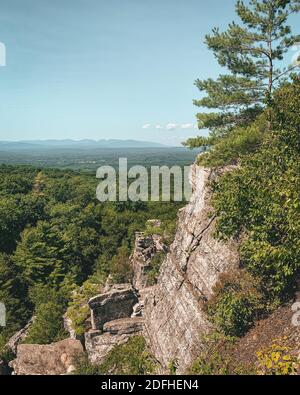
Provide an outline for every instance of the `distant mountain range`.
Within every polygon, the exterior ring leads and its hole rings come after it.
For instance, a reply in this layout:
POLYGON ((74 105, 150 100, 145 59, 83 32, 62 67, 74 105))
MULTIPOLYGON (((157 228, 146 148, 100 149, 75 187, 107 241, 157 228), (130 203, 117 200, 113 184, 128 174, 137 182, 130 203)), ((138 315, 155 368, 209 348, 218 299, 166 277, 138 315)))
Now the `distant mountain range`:
POLYGON ((15 141, 0 141, 0 151, 18 151, 54 149, 76 149, 115 148, 154 148, 165 147, 167 146, 158 143, 145 141, 131 140, 106 139, 98 140, 89 140, 91 139, 75 140, 68 139, 60 140, 52 140, 37 140, 15 141))

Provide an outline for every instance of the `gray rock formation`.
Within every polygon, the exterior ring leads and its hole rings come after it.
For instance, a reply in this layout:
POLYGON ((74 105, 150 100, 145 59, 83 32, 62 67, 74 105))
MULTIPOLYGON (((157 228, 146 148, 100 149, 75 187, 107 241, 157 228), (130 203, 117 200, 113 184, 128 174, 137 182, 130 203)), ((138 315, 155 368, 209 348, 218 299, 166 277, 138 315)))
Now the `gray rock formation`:
POLYGON ((210 169, 200 168, 194 165, 191 174, 191 182, 193 189, 193 194, 189 204, 179 212, 179 221, 175 238, 168 255, 162 266, 157 285, 153 287, 145 302, 145 334, 155 356, 161 364, 162 370, 166 370, 170 361, 176 361, 178 365, 178 372, 182 374, 202 349, 201 334, 207 333, 211 328, 203 310, 203 303, 211 297, 213 288, 217 281, 220 274, 238 267, 239 263, 239 257, 236 243, 232 241, 227 243, 216 240, 213 236, 216 218, 212 213, 210 181, 214 180, 218 174, 210 169))
POLYGON ((88 303, 91 309, 92 325, 92 330, 85 332, 85 346, 90 362, 100 364, 108 353, 112 350, 114 346, 121 344, 126 343, 131 336, 143 330, 143 317, 131 317, 134 313, 134 307, 138 305, 138 294, 131 284, 122 284, 116 285, 108 284, 105 288, 105 292, 90 299, 88 303))
POLYGON ((139 317, 134 317, 136 318, 128 318, 120 319, 112 321, 105 323, 103 327, 103 331, 111 334, 116 335, 130 334, 142 331, 144 322, 143 318, 139 317))
POLYGON ((104 333, 100 331, 94 330, 85 333, 85 345, 86 351, 88 355, 89 361, 94 364, 101 364, 108 353, 117 345, 123 344, 127 342, 130 336, 126 334, 118 335, 113 335, 109 333, 104 333))
POLYGON ((16 354, 17 350, 17 346, 24 341, 27 336, 31 326, 33 323, 35 319, 35 317, 32 317, 28 323, 27 322, 26 326, 19 331, 14 334, 7 342, 5 347, 11 351, 15 354, 16 354))
POLYGON ((133 306, 137 304, 138 300, 138 295, 135 289, 129 284, 120 284, 112 287, 108 292, 98 295, 94 297, 89 300, 88 304, 91 310, 92 330, 102 330, 104 323, 121 318, 130 317, 133 311, 133 306))
POLYGON ((143 330, 143 318, 125 318, 122 319, 111 321, 104 324, 103 329, 104 332, 95 330, 90 331, 85 334, 85 345, 88 356, 91 363, 98 364, 102 363, 104 359, 107 355, 116 345, 120 345, 126 343, 131 336, 135 335, 143 330))
POLYGON ((145 298, 146 300, 147 295, 151 292, 152 288, 153 287, 147 287, 149 288, 144 288, 139 290, 139 300, 137 304, 133 307, 133 312, 131 316, 132 317, 142 317, 144 314, 145 298))
POLYGON ((68 316, 66 312, 63 317, 63 323, 65 331, 69 333, 71 339, 77 339, 77 335, 75 330, 73 328, 72 321, 68 316))
POLYGON ((74 358, 83 352, 83 348, 80 341, 72 339, 67 339, 48 345, 26 344, 17 345, 17 358, 9 363, 13 370, 13 374, 18 375, 61 375, 70 373, 75 370, 73 363, 74 363, 74 358))
MULTIPOLYGON (((151 262, 156 253, 162 251, 167 252, 167 247, 162 241, 162 237, 158 235, 146 235, 141 232, 137 232, 136 235, 135 242, 134 251, 131 257, 131 262, 133 269, 133 284, 136 289, 140 290, 149 286, 148 279, 148 273, 152 268, 151 262)), ((160 222, 156 220, 150 220, 151 226, 156 226, 160 225, 160 222)))

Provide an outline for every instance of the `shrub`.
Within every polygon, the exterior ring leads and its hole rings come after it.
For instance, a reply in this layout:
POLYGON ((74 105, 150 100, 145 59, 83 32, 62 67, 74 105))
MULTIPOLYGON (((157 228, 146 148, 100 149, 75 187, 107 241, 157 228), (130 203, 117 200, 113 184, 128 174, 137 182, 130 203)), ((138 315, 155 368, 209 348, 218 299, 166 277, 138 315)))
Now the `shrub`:
POLYGON ((93 365, 88 361, 87 357, 83 355, 75 361, 76 370, 75 374, 80 375, 101 375, 105 374, 122 375, 145 375, 154 373, 155 369, 155 364, 154 360, 148 351, 145 340, 142 336, 132 336, 126 343, 115 346, 105 358, 102 364, 97 366, 93 365))
POLYGON ((257 289, 257 283, 246 271, 241 270, 228 274, 224 274, 220 276, 220 280, 214 288, 214 294, 206 306, 208 317, 217 329, 222 332, 227 336, 235 336, 239 337, 244 335, 251 327, 258 316, 262 311, 262 297, 260 293, 257 289))
POLYGON ((63 324, 63 320, 62 317, 66 309, 70 292, 70 286, 66 281, 60 289, 58 290, 47 285, 38 284, 29 290, 29 294, 30 300, 35 304, 35 312, 34 310, 35 319, 29 330, 28 334, 24 341, 25 343, 36 344, 47 344, 61 340, 67 337, 63 324))
POLYGON ((162 251, 158 252, 153 256, 153 257, 151 261, 151 268, 148 273, 148 279, 149 285, 153 285, 156 284, 157 280, 160 270, 161 265, 163 262, 166 256, 166 253, 162 251))
POLYGON ((296 375, 299 367, 300 367, 299 362, 295 356, 291 355, 291 351, 289 347, 284 345, 284 339, 275 339, 270 346, 262 350, 257 353, 258 363, 257 374, 262 375, 296 375))
POLYGON ((202 338, 204 349, 196 360, 195 360, 187 371, 187 374, 194 375, 226 375, 230 373, 229 367, 230 361, 230 353, 234 346, 235 338, 229 336, 225 336, 218 332, 214 332, 208 335, 207 335, 202 338))
POLYGON ((118 249, 118 253, 112 259, 110 264, 111 274, 115 283, 127 283, 131 281, 132 279, 133 272, 132 271, 132 266, 129 259, 130 254, 130 250, 125 246, 123 246, 118 249))
POLYGON ((67 337, 67 334, 64 329, 63 324, 62 317, 64 310, 60 305, 53 301, 42 304, 39 306, 36 312, 36 318, 29 331, 28 335, 25 340, 25 343, 36 344, 48 344, 57 341, 61 340, 67 337))
POLYGON ((82 336, 85 331, 85 321, 89 318, 90 314, 90 310, 87 303, 90 298, 100 293, 103 285, 99 284, 95 284, 88 280, 80 287, 73 291, 70 303, 67 312, 67 317, 71 320, 73 329, 74 329, 77 335, 82 336))
POLYGON ((275 93, 273 103, 273 132, 267 135, 260 149, 254 154, 243 159, 239 168, 233 172, 222 177, 215 186, 213 204, 218 217, 217 228, 217 236, 221 238, 237 237, 243 235, 241 250, 241 263, 252 275, 261 277, 264 293, 269 300, 278 303, 292 295, 294 291, 300 271, 300 241, 299 237, 300 229, 299 201, 300 179, 300 161, 299 154, 300 150, 299 133, 300 117, 299 113, 300 99, 300 79, 296 79, 294 83, 285 85, 275 93))
POLYGON ((88 376, 100 375, 102 374, 101 367, 98 365, 93 364, 90 362, 86 353, 82 353, 76 357, 73 362, 76 370, 73 374, 76 375, 90 375, 88 376))
POLYGON ((245 128, 239 128, 235 129, 226 136, 218 141, 210 150, 199 155, 198 164, 211 167, 217 167, 237 163, 243 156, 251 154, 257 150, 262 142, 263 138, 263 129, 258 120, 256 125, 245 128))

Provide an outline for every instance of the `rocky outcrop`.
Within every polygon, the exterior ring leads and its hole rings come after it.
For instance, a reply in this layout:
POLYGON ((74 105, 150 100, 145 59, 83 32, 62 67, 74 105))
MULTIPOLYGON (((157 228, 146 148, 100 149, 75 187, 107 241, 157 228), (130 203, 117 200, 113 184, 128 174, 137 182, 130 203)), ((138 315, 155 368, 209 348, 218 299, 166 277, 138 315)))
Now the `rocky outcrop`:
MULTIPOLYGON (((137 232, 136 235, 135 242, 134 251, 131 257, 131 262, 133 269, 133 284, 135 288, 140 290, 149 286, 149 281, 148 274, 152 267, 151 263, 153 258, 157 253, 162 251, 167 253, 167 246, 163 242, 161 236, 156 234, 146 235, 141 232, 137 232)), ((151 220, 147 222, 148 225, 158 227, 160 226, 160 221, 155 220, 151 220)))
POLYGON ((140 316, 135 316, 134 312, 138 310, 139 303, 138 294, 131 284, 121 284, 117 285, 107 284, 105 288, 105 292, 90 299, 88 303, 91 309, 92 325, 92 330, 85 332, 85 346, 90 362, 100 364, 109 352, 117 345, 126 343, 131 336, 143 330, 143 318, 140 316))
POLYGON ((73 326, 72 320, 69 318, 67 313, 65 313, 63 317, 63 323, 65 331, 69 333, 71 339, 80 340, 81 337, 77 335, 75 330, 73 326))
POLYGON ((157 285, 153 287, 145 302, 145 334, 155 356, 161 364, 164 371, 172 360, 177 362, 179 374, 183 372, 198 355, 202 348, 201 336, 209 331, 211 327, 203 311, 203 303, 211 297, 213 288, 217 281, 220 274, 235 269, 239 264, 239 257, 236 243, 232 241, 227 243, 217 240, 213 237, 216 220, 211 207, 211 194, 210 182, 217 178, 218 173, 210 169, 193 166, 190 179, 193 189, 193 194, 189 204, 179 212, 179 220, 174 242, 166 259, 162 265, 157 285))
POLYGON ((61 375, 70 373, 75 370, 73 363, 74 363, 74 358, 83 352, 83 348, 79 340, 67 339, 48 345, 26 344, 17 345, 17 358, 10 363, 11 366, 15 375, 61 375))
POLYGON ((147 295, 151 292, 152 288, 153 287, 147 287, 149 288, 144 288, 140 290, 139 291, 139 300, 137 304, 133 307, 133 312, 131 316, 134 317, 142 317, 144 314, 145 298, 146 300, 147 295))
POLYGON ((103 329, 104 332, 107 332, 113 335, 117 335, 130 334, 142 331, 143 329, 143 325, 144 321, 143 318, 139 317, 134 317, 136 318, 130 318, 120 319, 108 322, 104 324, 103 329))
POLYGON ((109 352, 117 345, 123 344, 127 342, 130 336, 126 334, 118 335, 113 335, 109 333, 104 333, 100 331, 95 331, 91 330, 85 334, 85 343, 86 351, 88 355, 89 361, 94 364, 101 364, 109 352))
POLYGON ((15 354, 16 354, 17 350, 17 346, 24 341, 28 334, 31 326, 33 323, 35 319, 35 317, 32 317, 28 323, 27 322, 26 326, 19 331, 14 334, 8 341, 5 347, 9 350, 15 354))
POLYGON ((107 355, 116 345, 120 345, 126 343, 130 337, 142 331, 143 329, 143 318, 126 318, 108 322, 104 324, 103 328, 103 332, 95 330, 90 331, 85 334, 85 345, 88 356, 91 363, 98 364, 102 363, 104 359, 107 355))
POLYGON ((128 317, 130 317, 133 311, 133 307, 138 303, 138 296, 136 290, 129 284, 114 285, 108 292, 98 295, 94 297, 89 300, 88 304, 91 310, 92 330, 102 330, 104 323, 118 319, 128 317))

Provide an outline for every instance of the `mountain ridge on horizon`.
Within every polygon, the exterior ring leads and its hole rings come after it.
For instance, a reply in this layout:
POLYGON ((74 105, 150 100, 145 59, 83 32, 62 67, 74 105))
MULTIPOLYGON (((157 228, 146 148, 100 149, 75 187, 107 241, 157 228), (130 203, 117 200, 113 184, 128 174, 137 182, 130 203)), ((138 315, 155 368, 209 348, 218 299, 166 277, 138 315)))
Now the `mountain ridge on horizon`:
POLYGON ((7 140, 0 140, 0 150, 11 150, 15 149, 19 150, 28 149, 51 148, 90 148, 88 147, 97 148, 164 148, 171 147, 160 143, 139 140, 129 139, 125 140, 119 139, 101 139, 97 140, 89 139, 82 139, 78 140, 72 139, 37 139, 35 140, 21 140, 17 141, 7 140))

